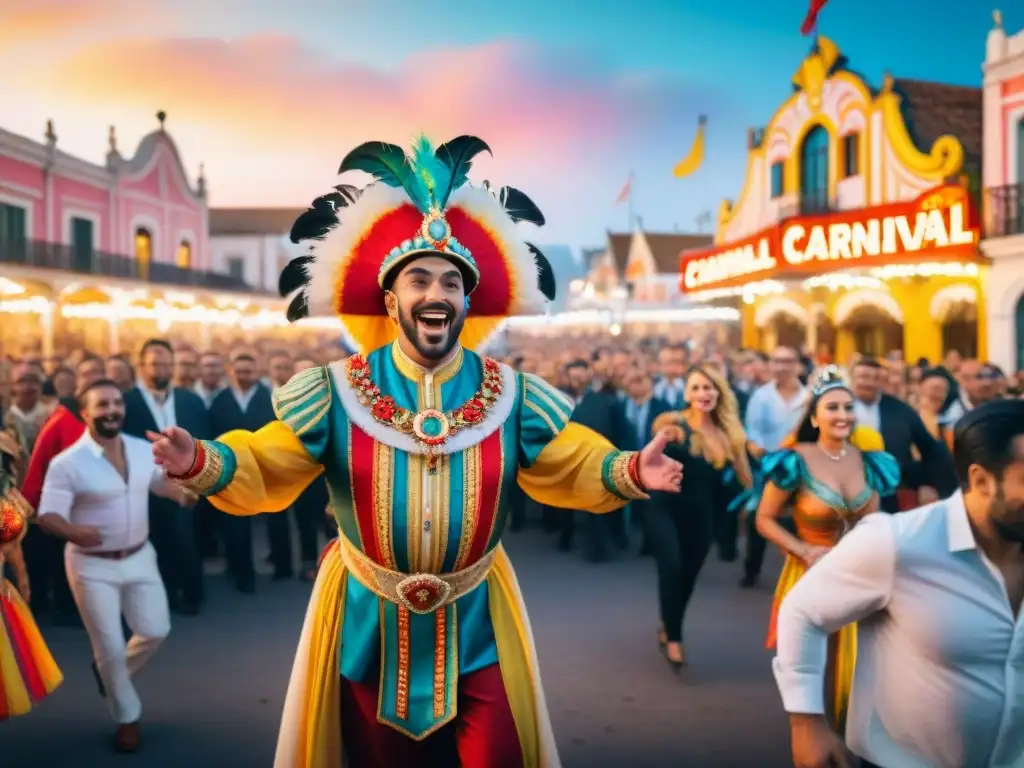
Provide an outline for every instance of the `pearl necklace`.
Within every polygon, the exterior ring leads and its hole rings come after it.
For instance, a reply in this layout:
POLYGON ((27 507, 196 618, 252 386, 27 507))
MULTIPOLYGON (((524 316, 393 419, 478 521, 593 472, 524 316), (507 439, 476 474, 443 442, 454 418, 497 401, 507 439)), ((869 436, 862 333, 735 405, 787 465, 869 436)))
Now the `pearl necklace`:
POLYGON ((819 448, 824 455, 832 461, 837 462, 843 459, 847 454, 847 450, 845 446, 841 448, 838 454, 832 454, 827 451, 819 444, 819 448))

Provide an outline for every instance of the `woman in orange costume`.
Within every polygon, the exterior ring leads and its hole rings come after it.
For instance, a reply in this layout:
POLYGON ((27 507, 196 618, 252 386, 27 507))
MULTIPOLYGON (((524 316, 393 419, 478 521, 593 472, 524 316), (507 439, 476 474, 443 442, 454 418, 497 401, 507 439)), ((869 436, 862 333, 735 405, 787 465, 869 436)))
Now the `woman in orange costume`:
POLYGON ((29 597, 29 583, 20 544, 27 527, 31 509, 15 487, 14 463, 20 451, 17 443, 7 432, 0 432, 0 720, 26 714, 59 686, 63 678, 46 645, 25 602, 29 597), (3 577, 5 561, 11 565, 17 582, 17 589, 3 577))
MULTIPOLYGON (((759 471, 765 483, 757 511, 757 529, 765 538, 782 548, 787 557, 776 589, 766 646, 775 648, 777 610, 790 589, 860 518, 879 509, 879 497, 891 494, 898 484, 900 475, 897 460, 882 450, 881 436, 873 430, 855 425, 853 397, 845 378, 835 366, 827 366, 814 383, 808 411, 787 447, 763 457, 759 471), (777 520, 786 505, 791 504, 798 535, 790 534, 777 520)), ((852 681, 856 652, 856 627, 850 624, 831 636, 829 651, 829 669, 826 698, 831 723, 842 732, 852 681)))

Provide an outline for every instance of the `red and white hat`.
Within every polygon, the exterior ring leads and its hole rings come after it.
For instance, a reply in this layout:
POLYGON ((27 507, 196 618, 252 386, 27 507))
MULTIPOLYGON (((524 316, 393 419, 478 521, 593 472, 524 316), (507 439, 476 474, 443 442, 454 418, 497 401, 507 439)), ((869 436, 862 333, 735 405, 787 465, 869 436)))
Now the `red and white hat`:
POLYGON ((309 253, 293 260, 282 273, 279 285, 282 296, 293 296, 287 315, 291 322, 305 316, 338 315, 350 336, 364 354, 395 339, 399 329, 387 315, 383 295, 401 268, 412 260, 426 255, 446 257, 462 271, 469 306, 460 341, 467 348, 480 347, 508 316, 543 313, 546 301, 554 299, 555 285, 551 266, 541 252, 524 238, 518 222, 543 225, 545 219, 535 204, 523 193, 507 186, 495 191, 486 182, 480 188, 467 183, 473 157, 490 148, 477 137, 461 136, 435 149, 425 137, 418 140, 409 156, 398 146, 374 141, 357 147, 343 160, 338 173, 359 170, 371 174, 375 181, 361 192, 349 185, 339 185, 334 192, 317 199, 297 220, 290 235, 293 242, 310 241, 309 253))

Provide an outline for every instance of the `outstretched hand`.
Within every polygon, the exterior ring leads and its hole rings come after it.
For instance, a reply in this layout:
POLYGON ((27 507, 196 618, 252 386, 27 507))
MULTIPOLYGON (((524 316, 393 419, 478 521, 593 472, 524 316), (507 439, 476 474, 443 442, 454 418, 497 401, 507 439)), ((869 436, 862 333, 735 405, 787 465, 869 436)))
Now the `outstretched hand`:
POLYGON ((165 469, 168 474, 175 475, 184 475, 192 469, 196 456, 196 447, 194 438, 186 431, 178 427, 172 426, 158 432, 147 431, 146 436, 152 443, 154 457, 157 464, 165 469))
POLYGON ((646 491, 680 492, 683 470, 682 464, 668 457, 664 453, 665 449, 672 440, 672 430, 667 428, 658 432, 651 441, 640 453, 638 470, 641 482, 646 491))

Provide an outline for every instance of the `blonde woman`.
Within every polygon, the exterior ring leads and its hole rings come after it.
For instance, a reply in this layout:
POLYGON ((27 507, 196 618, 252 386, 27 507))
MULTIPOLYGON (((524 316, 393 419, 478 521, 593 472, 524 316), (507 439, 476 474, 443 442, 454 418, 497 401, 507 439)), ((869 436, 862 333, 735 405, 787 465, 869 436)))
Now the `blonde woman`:
POLYGON ((718 516, 726 514, 732 498, 751 486, 752 476, 746 436, 740 421, 736 399, 722 375, 712 366, 696 365, 687 372, 685 391, 686 410, 664 413, 655 420, 652 431, 671 430, 673 440, 664 453, 684 466, 681 494, 653 493, 645 511, 646 535, 656 562, 661 623, 659 639, 671 668, 678 672, 686 663, 682 634, 685 613, 698 577, 713 540, 718 516))
MULTIPOLYGON (((881 436, 873 430, 855 425, 854 398, 846 379, 835 366, 827 366, 812 383, 812 399, 789 447, 767 455, 761 461, 760 472, 766 482, 757 507, 757 532, 786 552, 786 559, 776 589, 766 645, 770 649, 775 648, 777 612, 783 600, 800 578, 863 516, 878 510, 880 497, 890 495, 899 484, 900 472, 896 459, 882 450, 881 436), (795 536, 781 525, 778 518, 786 507, 791 507, 797 532, 795 536)), ((853 625, 841 628, 830 638, 828 689, 824 692, 830 720, 837 729, 842 729, 851 686, 856 652, 856 629, 853 625)))

